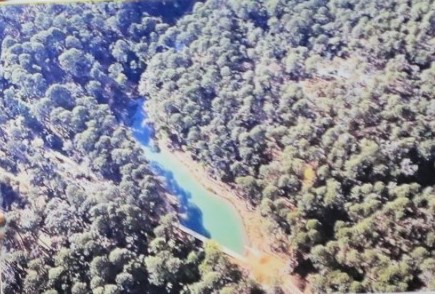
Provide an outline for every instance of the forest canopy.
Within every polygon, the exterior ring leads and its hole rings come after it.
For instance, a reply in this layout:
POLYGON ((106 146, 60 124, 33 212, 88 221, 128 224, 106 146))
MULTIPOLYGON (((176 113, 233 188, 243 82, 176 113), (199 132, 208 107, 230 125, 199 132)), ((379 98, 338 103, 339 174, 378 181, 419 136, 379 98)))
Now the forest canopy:
POLYGON ((181 236, 177 228, 178 218, 172 213, 177 210, 168 206, 165 199, 167 192, 161 180, 151 171, 148 161, 126 125, 129 104, 138 97, 137 84, 149 57, 155 54, 158 38, 187 7, 171 6, 161 15, 156 14, 161 3, 108 3, 93 4, 4 6, 0 7, 0 30, 1 42, 0 65, 0 191, 2 208, 6 213, 7 224, 2 239, 1 269, 3 293, 85 294, 158 293, 211 293, 219 290, 246 293, 258 288, 211 243, 203 247, 192 238, 181 236))
POLYGON ((128 126, 132 103, 143 98, 157 137, 168 139, 173 149, 184 151, 206 167, 211 177, 228 185, 268 223, 273 250, 289 255, 289 270, 307 279, 314 293, 349 292, 387 292, 435 290, 435 57, 435 12, 433 0, 398 1, 358 0, 246 0, 156 1, 0 6, 0 200, 7 222, 3 232, 1 267, 4 293, 82 294, 147 293, 263 293, 241 268, 231 263, 214 242, 203 245, 179 233, 178 218, 164 197, 169 193, 150 165, 128 126))
POLYGON ((435 155, 434 85, 435 77, 435 9, 432 0, 404 1, 377 1, 335 0, 331 1, 263 0, 210 0, 196 5, 191 15, 186 15, 159 37, 158 44, 159 52, 151 57, 140 83, 140 93, 148 97, 147 106, 150 110, 150 120, 161 135, 170 138, 173 147, 191 152, 193 157, 206 165, 213 176, 236 187, 270 221, 270 230, 277 233, 284 232, 288 238, 274 240, 279 251, 291 251, 298 263, 293 271, 306 273, 315 292, 391 292, 435 289, 435 199, 434 195, 435 155))

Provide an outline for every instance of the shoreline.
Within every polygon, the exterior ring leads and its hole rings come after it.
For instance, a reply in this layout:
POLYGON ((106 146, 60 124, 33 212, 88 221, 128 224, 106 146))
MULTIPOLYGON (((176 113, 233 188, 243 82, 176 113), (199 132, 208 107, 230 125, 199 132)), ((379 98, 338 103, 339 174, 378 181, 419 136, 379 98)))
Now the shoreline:
POLYGON ((245 231, 245 238, 247 239, 247 243, 245 251, 254 250, 258 250, 271 253, 266 232, 265 231, 265 223, 259 213, 254 210, 250 210, 244 201, 236 196, 233 196, 235 193, 229 185, 224 183, 219 182, 211 178, 204 167, 197 161, 192 158, 190 152, 169 149, 167 139, 157 139, 156 142, 161 151, 162 152, 171 154, 191 173, 192 177, 196 180, 206 189, 212 193, 217 197, 226 201, 236 210, 240 217, 245 231))
POLYGON ((304 293, 311 294, 310 287, 304 279, 297 275, 292 275, 284 271, 291 259, 290 255, 283 252, 272 252, 272 243, 275 237, 267 231, 265 218, 261 216, 258 210, 250 210, 243 199, 235 196, 235 192, 229 185, 211 178, 205 168, 200 162, 194 160, 189 152, 177 150, 173 150, 168 147, 168 140, 165 138, 155 138, 155 141, 162 152, 170 154, 186 168, 191 174, 203 187, 211 192, 218 197, 226 201, 236 210, 240 217, 245 231, 245 236, 247 244, 243 255, 249 262, 235 262, 246 269, 254 279, 266 286, 271 287, 275 285, 276 281, 281 281, 277 284, 281 286, 285 292, 300 294, 304 293), (266 271, 266 276, 263 272, 266 271))
POLYGON ((267 232, 265 219, 260 215, 259 211, 248 208, 248 205, 245 200, 236 195, 236 191, 229 185, 211 178, 203 165, 199 162, 194 160, 189 151, 183 151, 169 148, 169 139, 158 137, 154 139, 161 151, 170 153, 182 164, 203 187, 218 197, 226 201, 236 210, 240 217, 245 231, 245 238, 247 239, 245 251, 245 256, 254 252, 262 252, 289 259, 289 255, 282 253, 273 252, 271 244, 274 236, 267 232))

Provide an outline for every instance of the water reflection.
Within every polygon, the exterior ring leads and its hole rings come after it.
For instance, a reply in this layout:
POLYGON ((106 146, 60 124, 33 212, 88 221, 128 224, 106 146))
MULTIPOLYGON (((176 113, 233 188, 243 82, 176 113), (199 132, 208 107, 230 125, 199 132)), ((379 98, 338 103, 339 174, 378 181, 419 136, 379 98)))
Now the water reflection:
POLYGON ((144 119, 146 119, 146 115, 142 109, 142 103, 135 104, 132 107, 131 111, 134 111, 132 124, 133 134, 136 140, 142 144, 147 154, 147 159, 150 160, 150 166, 152 171, 157 175, 161 176, 165 179, 164 183, 169 192, 177 196, 180 205, 179 210, 181 216, 181 223, 187 227, 204 236, 210 239, 211 235, 206 229, 203 224, 203 215, 199 207, 190 201, 191 197, 191 194, 180 186, 175 179, 172 171, 167 170, 160 164, 156 161, 153 161, 149 153, 154 153, 154 157, 159 155, 152 143, 152 138, 154 134, 153 130, 148 126, 143 124, 144 119))

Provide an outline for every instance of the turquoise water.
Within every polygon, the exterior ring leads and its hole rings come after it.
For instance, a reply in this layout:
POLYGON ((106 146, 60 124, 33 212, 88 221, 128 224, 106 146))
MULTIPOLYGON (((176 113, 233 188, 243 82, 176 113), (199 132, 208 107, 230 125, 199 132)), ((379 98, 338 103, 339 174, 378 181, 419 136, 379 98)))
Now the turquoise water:
POLYGON ((242 255, 246 240, 243 223, 237 211, 228 201, 209 191, 198 182, 191 174, 186 166, 178 161, 176 157, 169 152, 162 151, 158 152, 153 148, 152 135, 152 131, 148 126, 143 123, 147 113, 143 109, 143 102, 137 106, 134 116, 132 126, 133 134, 136 140, 142 144, 147 159, 150 161, 153 171, 165 178, 167 187, 173 194, 177 196, 181 204, 180 213, 182 224, 204 236, 214 240, 223 246, 242 255))

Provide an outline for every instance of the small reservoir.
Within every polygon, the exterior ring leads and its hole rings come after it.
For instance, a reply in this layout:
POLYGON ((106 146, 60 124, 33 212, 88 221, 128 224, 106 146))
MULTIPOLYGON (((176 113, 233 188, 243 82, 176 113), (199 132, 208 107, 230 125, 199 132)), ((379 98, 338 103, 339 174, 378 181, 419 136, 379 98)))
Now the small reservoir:
POLYGON ((147 160, 150 162, 153 172, 164 178, 167 189, 179 199, 180 207, 180 218, 182 224, 196 232, 215 241, 225 247, 237 253, 242 254, 247 241, 242 220, 236 209, 225 199, 208 190, 200 183, 195 178, 186 165, 178 161, 178 158, 168 151, 156 151, 153 142, 153 130, 147 125, 144 122, 146 118, 146 112, 143 101, 137 104, 135 111, 131 127, 135 138, 143 147, 147 160))

